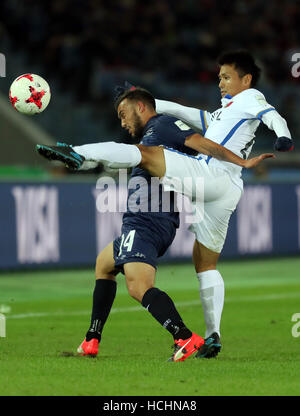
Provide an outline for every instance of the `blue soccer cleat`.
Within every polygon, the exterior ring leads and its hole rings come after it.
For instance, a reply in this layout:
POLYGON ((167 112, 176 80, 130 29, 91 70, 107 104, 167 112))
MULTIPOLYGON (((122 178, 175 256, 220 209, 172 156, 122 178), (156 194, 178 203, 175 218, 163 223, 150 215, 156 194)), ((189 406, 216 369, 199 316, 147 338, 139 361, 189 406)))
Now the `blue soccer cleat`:
POLYGON ((197 353, 194 358, 214 358, 217 356, 221 349, 220 336, 215 332, 205 339, 205 343, 199 348, 197 353))
POLYGON ((60 143, 58 142, 56 146, 40 145, 36 145, 36 149, 39 154, 49 160, 57 160, 63 162, 67 168, 74 170, 78 170, 82 165, 85 159, 84 157, 75 152, 73 148, 69 145, 64 143, 60 143))

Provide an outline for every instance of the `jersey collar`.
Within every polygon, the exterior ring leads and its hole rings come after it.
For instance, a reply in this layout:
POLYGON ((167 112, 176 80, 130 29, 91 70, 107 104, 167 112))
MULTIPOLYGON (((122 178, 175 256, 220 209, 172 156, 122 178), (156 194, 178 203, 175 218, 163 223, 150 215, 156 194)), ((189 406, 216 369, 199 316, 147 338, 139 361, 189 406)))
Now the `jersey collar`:
POLYGON ((227 94, 221 99, 222 107, 226 107, 232 99, 232 96, 228 94, 227 94))
POLYGON ((161 116, 163 114, 157 114, 153 116, 147 121, 147 122, 144 127, 143 131, 143 135, 145 135, 145 134, 149 128, 150 127, 151 127, 154 120, 155 119, 161 116))

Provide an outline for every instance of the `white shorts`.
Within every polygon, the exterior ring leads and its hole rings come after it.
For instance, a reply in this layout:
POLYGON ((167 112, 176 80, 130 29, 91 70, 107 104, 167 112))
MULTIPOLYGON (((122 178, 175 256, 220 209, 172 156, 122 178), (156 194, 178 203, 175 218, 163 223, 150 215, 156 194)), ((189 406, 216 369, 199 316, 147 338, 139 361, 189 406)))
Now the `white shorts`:
POLYGON ((189 156, 171 149, 164 149, 166 168, 165 176, 161 180, 165 191, 174 191, 188 196, 191 201, 194 208, 195 215, 198 215, 199 221, 193 223, 189 226, 190 231, 194 232, 197 240, 206 247, 214 252, 221 253, 225 241, 230 217, 236 208, 242 194, 242 190, 236 185, 232 181, 228 173, 222 169, 207 165, 205 160, 200 157, 189 156))

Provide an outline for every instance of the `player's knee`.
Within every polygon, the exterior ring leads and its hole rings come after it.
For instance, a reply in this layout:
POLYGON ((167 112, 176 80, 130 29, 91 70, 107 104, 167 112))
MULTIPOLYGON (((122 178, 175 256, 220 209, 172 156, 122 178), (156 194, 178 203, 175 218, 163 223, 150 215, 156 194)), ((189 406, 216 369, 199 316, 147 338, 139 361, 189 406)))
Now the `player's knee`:
POLYGON ((195 265, 196 274, 197 273, 201 273, 212 270, 216 270, 216 264, 209 264, 201 265, 201 264, 196 267, 195 265))
POLYGON ((129 295, 136 300, 140 302, 141 302, 142 297, 140 293, 140 291, 137 285, 132 282, 130 283, 127 282, 127 286, 129 295))
POLYGON ((127 275, 126 278, 126 282, 129 295, 133 298, 139 302, 141 302, 143 297, 146 290, 145 287, 145 283, 137 280, 127 275))
POLYGON ((129 274, 127 274, 129 273, 125 274, 126 280, 127 289, 130 296, 139 301, 139 288, 137 280, 129 274))
POLYGON ((200 273, 211 270, 215 270, 217 267, 217 262, 215 261, 208 261, 204 259, 194 258, 193 256, 193 260, 196 273, 200 273))

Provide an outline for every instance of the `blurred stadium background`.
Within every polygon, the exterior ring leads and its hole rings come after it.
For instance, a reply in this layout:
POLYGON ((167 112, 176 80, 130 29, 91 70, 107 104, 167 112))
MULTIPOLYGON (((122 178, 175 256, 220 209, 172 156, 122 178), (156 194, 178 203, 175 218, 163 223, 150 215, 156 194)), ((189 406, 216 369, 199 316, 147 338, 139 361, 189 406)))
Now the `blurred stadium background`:
MULTIPOLYGON (((107 218, 95 210, 95 185, 102 169, 82 174, 68 172, 62 165, 49 164, 34 152, 34 143, 50 143, 61 140, 71 144, 79 144, 110 139, 127 142, 129 138, 120 126, 112 105, 114 86, 126 80, 149 89, 158 98, 176 101, 191 106, 213 110, 219 106, 216 58, 225 49, 248 48, 255 56, 264 73, 258 87, 288 122, 295 144, 295 151, 290 154, 278 154, 276 160, 267 162, 254 171, 244 173, 245 193, 237 212, 233 217, 223 257, 299 254, 300 241, 300 119, 297 111, 300 103, 299 78, 292 76, 292 55, 300 50, 300 34, 297 24, 300 18, 300 2, 275 0, 266 6, 262 0, 246 1, 181 1, 155 0, 148 2, 133 0, 117 0, 109 3, 101 0, 56 0, 45 2, 34 0, 3 0, 1 4, 0 51, 6 58, 6 77, 0 78, 0 111, 1 147, 0 159, 1 197, 1 252, 0 269, 58 266, 91 266, 99 249, 118 233, 121 216, 107 218), (48 81, 52 90, 52 99, 45 113, 32 118, 16 113, 10 105, 8 95, 9 85, 19 75, 26 72, 38 73, 48 81)), ((189 259, 192 237, 184 227, 179 231, 173 247, 166 256, 167 260, 189 259)), ((254 153, 272 151, 275 135, 264 126, 258 129, 254 153)))
MULTIPOLYGON (((2 0, 0 10, 0 53, 6 57, 6 76, 0 78, 0 125, 1 141, 0 166, 0 312, 7 316, 7 338, 1 338, 0 361, 0 395, 188 395, 299 395, 299 333, 291 335, 291 316, 298 317, 299 307, 300 195, 300 118, 298 112, 300 102, 299 77, 292 76, 292 56, 300 51, 300 5, 298 1, 194 0, 116 0, 109 2, 102 0, 2 0), (59 164, 50 164, 37 155, 34 148, 36 143, 55 143, 57 139, 72 144, 111 140, 130 141, 113 110, 113 88, 126 80, 149 89, 157 97, 212 111, 218 108, 220 99, 215 59, 223 50, 247 47, 255 56, 264 73, 258 87, 286 119, 295 142, 295 152, 279 155, 254 171, 244 172, 245 192, 231 223, 219 267, 226 283, 226 293, 222 334, 224 346, 218 360, 188 360, 181 367, 165 365, 171 341, 156 322, 129 296, 123 278, 118 279, 118 293, 110 318, 112 325, 107 325, 98 361, 78 359, 74 355, 90 319, 91 297, 94 283, 92 270, 97 253, 119 233, 122 214, 99 213, 97 209, 97 179, 104 174, 100 169, 85 173, 72 173, 59 164), (10 104, 8 97, 9 85, 22 73, 38 73, 49 82, 53 97, 45 112, 32 118, 17 113, 10 104)), ((186 320, 202 335, 203 317, 191 258, 193 235, 187 231, 184 212, 181 227, 158 272, 158 286, 170 294, 186 320)), ((263 125, 258 130, 253 154, 272 151, 275 135, 263 125)))

